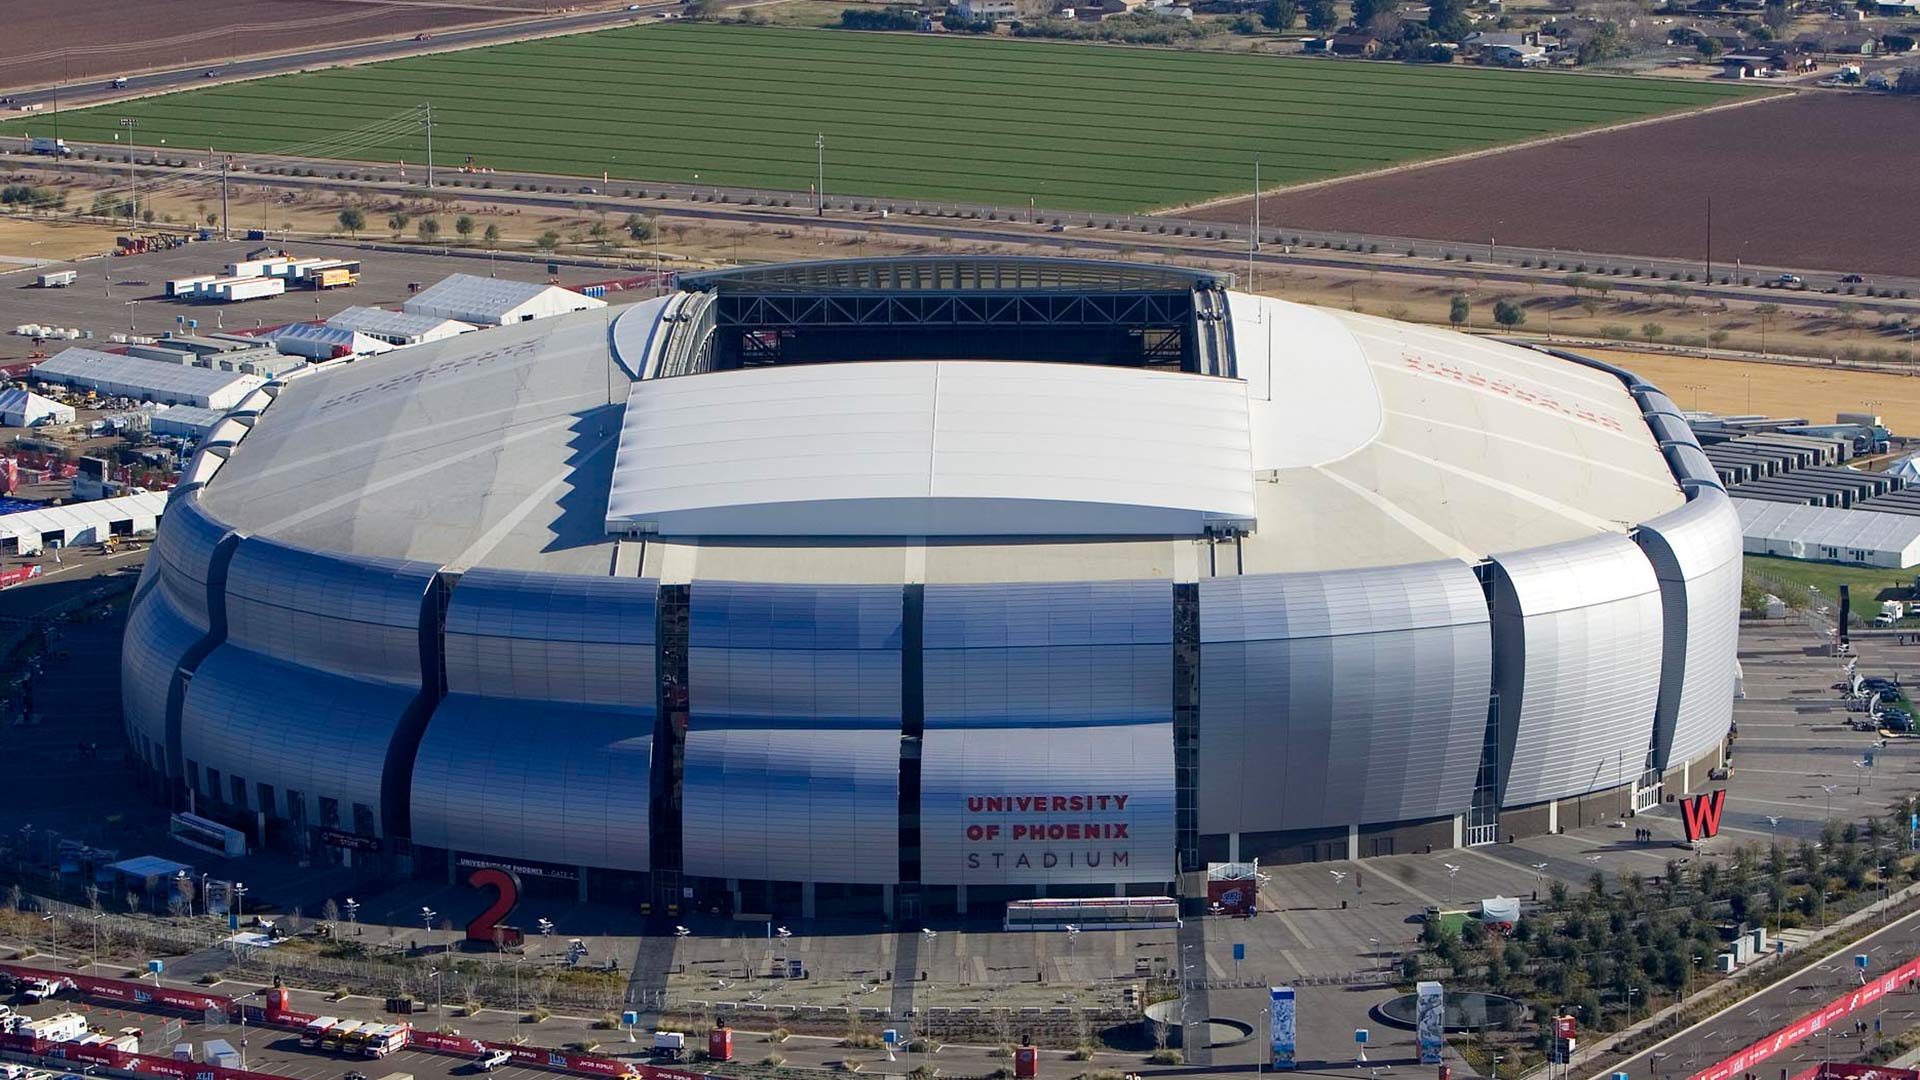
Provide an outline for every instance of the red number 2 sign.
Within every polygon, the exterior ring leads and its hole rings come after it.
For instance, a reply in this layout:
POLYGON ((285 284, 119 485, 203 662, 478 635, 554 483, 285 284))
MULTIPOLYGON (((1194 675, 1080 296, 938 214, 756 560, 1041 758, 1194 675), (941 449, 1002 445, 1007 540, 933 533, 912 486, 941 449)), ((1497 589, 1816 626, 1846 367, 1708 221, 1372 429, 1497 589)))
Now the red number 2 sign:
POLYGON ((500 924, 517 907, 520 885, 517 876, 507 871, 492 867, 476 869, 468 879, 468 884, 481 891, 492 887, 497 893, 495 901, 467 925, 466 940, 501 947, 516 947, 524 943, 520 929, 500 924))

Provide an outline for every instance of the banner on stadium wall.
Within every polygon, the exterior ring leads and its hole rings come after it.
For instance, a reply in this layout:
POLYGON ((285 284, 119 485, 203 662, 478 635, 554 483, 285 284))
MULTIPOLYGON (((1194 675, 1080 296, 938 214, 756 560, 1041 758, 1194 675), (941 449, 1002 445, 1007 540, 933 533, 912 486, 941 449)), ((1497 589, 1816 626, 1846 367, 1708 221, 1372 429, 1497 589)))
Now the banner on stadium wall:
POLYGON ((1915 958, 1881 976, 1866 981, 1863 985, 1748 1046, 1731 1056, 1691 1076, 1687 1080, 1727 1080, 1748 1070, 1790 1046, 1801 1041, 1881 999, 1907 982, 1920 978, 1920 958, 1915 958))
POLYGON ((1270 1066, 1276 1070, 1292 1070, 1295 1065, 1296 1041, 1296 1002, 1294 990, 1290 987, 1270 987, 1270 1066))
POLYGON ((1434 981, 1420 981, 1416 987, 1416 1024, 1420 1064, 1440 1064, 1445 1046, 1444 1027, 1444 991, 1441 983, 1434 981))

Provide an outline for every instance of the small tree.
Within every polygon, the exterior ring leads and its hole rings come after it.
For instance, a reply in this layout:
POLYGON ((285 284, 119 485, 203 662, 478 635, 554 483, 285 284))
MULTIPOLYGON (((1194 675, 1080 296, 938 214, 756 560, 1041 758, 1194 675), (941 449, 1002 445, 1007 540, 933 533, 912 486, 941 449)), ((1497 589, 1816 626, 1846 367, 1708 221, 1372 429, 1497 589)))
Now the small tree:
POLYGON ((1701 36, 1696 43, 1696 49, 1702 58, 1709 61, 1716 59, 1724 52, 1724 48, 1720 41, 1711 37, 1701 36))
POLYGON ((1309 29, 1323 33, 1336 29, 1340 24, 1340 16, 1332 0, 1310 0, 1306 9, 1306 23, 1309 29))
POLYGON ((1283 31, 1292 28, 1298 17, 1298 9, 1293 0, 1266 0, 1259 9, 1259 16, 1262 26, 1271 31, 1283 31))
POLYGON ((1463 326, 1468 324, 1471 316, 1471 310, 1470 301, 1464 293, 1455 293, 1450 299, 1449 322, 1455 326, 1463 326))
POLYGON ((561 241, 560 235, 552 230, 546 230, 535 241, 535 245, 539 250, 550 253, 556 250, 561 241))
POLYGON ((366 226, 366 217, 364 211, 356 206, 348 206, 339 211, 337 218, 338 222, 342 228, 349 232, 350 236, 357 239, 357 233, 366 226))
POLYGON ((1642 324, 1641 329, 1642 334, 1650 346, 1658 338, 1664 334, 1664 328, 1660 323, 1650 321, 1642 324))
POLYGON ((1524 324, 1526 320, 1526 313, 1524 308, 1519 302, 1503 299, 1496 302, 1493 313, 1496 321, 1503 327, 1510 330, 1524 324))
POLYGON ((417 227, 417 234, 423 242, 432 243, 436 241, 440 232, 440 225, 436 218, 427 217, 420 220, 417 227))
POLYGON ((496 245, 500 238, 500 233, 497 225, 489 223, 483 231, 483 240, 489 245, 496 245))
POLYGON ((335 900, 329 898, 322 904, 321 919, 328 924, 332 924, 338 921, 340 914, 340 908, 335 900))
POLYGON ((462 214, 457 217, 453 226, 463 242, 469 240, 476 226, 474 219, 470 215, 462 214))
POLYGON ((95 912, 102 910, 101 891, 98 885, 89 883, 84 890, 84 894, 90 909, 95 912))
POLYGON ((398 240, 412 219, 410 214, 404 211, 398 211, 388 217, 388 225, 395 239, 398 240))
POLYGON ((653 238, 655 234, 655 227, 652 219, 636 214, 630 214, 623 224, 630 238, 636 242, 645 242, 653 238))

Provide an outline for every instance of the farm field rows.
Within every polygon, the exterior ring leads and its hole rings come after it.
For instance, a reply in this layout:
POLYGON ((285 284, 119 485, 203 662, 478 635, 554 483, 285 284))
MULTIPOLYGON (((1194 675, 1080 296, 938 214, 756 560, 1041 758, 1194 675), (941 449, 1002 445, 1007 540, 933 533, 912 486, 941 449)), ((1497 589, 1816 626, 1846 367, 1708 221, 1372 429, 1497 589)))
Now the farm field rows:
POLYGON ((1268 185, 1318 179, 1711 104, 1753 92, 1739 86, 1453 67, 1266 58, 1048 43, 676 23, 638 26, 210 88, 62 115, 63 136, 112 142, 121 116, 137 117, 139 143, 415 163, 424 158, 422 132, 406 111, 431 100, 436 162, 575 175, 797 191, 814 185, 816 134, 825 135, 827 189, 835 193, 1127 212, 1196 201, 1248 188, 1256 153, 1268 185))
MULTIPOLYGON (((1910 211, 1879 199, 1884 183, 1920 174, 1920 140, 1899 133, 1920 132, 1920 100, 1813 91, 1750 106, 1573 138, 1502 153, 1356 179, 1303 191, 1270 193, 1262 199, 1263 221, 1274 228, 1365 232, 1485 245, 1491 240, 1518 246, 1635 255, 1715 259, 1719 268, 1751 265, 1904 275, 1920 270, 1912 228, 1898 225, 1910 211), (1707 229, 1709 204, 1714 225, 1710 244, 1707 229)), ((1238 224, 1251 217, 1246 199, 1207 208, 1193 216, 1238 224)))

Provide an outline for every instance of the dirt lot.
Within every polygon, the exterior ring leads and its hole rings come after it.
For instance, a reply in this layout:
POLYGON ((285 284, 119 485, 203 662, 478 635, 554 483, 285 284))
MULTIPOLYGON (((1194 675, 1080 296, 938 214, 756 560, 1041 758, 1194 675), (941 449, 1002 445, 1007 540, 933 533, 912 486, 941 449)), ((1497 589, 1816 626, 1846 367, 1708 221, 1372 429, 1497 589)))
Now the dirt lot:
MULTIPOLYGON (((1920 100, 1810 91, 1768 102, 1476 158, 1265 197, 1262 220, 1277 228, 1321 229, 1627 254, 1699 258, 1705 254, 1707 200, 1713 198, 1713 250, 1717 262, 1823 268, 1864 273, 1913 273, 1915 262, 1911 231, 1900 227, 1903 212, 1885 200, 1876 179, 1920 175, 1920 142, 1906 134, 1920 129, 1920 100)), ((1194 215, 1241 224, 1250 216, 1244 200, 1194 215)))
POLYGON ((564 7, 563 3, 531 0, 192 0, 10 0, 6 5, 9 50, 0 60, 0 88, 92 80, 148 69, 192 65, 494 21, 564 7))
POLYGON ((1798 365, 1692 358, 1637 351, 1583 348, 1579 351, 1621 365, 1661 387, 1683 409, 1702 409, 1719 413, 1749 413, 1804 417, 1813 422, 1830 422, 1841 411, 1871 411, 1882 415, 1896 434, 1920 434, 1920 377, 1798 365))
POLYGON ((103 253, 112 248, 117 235, 123 231, 109 226, 45 221, 14 217, 0 218, 0 255, 15 259, 56 261, 103 253))

